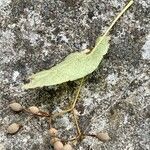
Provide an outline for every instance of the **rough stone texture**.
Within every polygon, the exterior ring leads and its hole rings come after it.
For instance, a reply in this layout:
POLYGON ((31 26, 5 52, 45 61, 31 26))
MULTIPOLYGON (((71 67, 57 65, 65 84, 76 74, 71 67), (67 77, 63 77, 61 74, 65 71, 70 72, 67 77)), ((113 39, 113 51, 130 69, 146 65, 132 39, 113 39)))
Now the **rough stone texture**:
MULTIPOLYGON (((68 104, 73 95, 73 91, 77 88, 77 83, 69 83, 53 88, 45 88, 25 91, 20 88, 29 75, 38 71, 49 68, 59 62, 70 53, 76 51, 80 51, 86 48, 92 48, 97 36, 103 33, 106 28, 121 9, 125 5, 126 1, 112 0, 104 1, 106 0, 0 0, 0 136, 0 150, 45 150, 52 149, 49 142, 50 138, 47 132, 48 128, 48 122, 42 118, 34 118, 27 122, 29 116, 23 113, 15 114, 8 108, 8 104, 14 100, 20 103, 26 107, 33 105, 37 106, 43 110, 51 112, 59 110, 68 104), (20 132, 12 136, 6 134, 6 127, 13 122, 18 122, 25 125, 20 132)), ((87 133, 95 133, 102 130, 107 131, 111 137, 111 142, 103 143, 96 139, 89 137, 76 145, 74 149, 87 150, 101 150, 105 149, 110 150, 146 150, 150 149, 150 100, 149 66, 150 58, 150 0, 135 0, 134 4, 122 18, 118 22, 110 33, 112 37, 110 43, 111 45, 108 53, 97 70, 87 78, 81 92, 81 96, 77 108, 80 114, 80 125, 83 131, 87 133)), ((60 135, 65 138, 73 136, 74 128, 70 115, 66 115, 56 120, 54 126, 59 129, 60 135)))

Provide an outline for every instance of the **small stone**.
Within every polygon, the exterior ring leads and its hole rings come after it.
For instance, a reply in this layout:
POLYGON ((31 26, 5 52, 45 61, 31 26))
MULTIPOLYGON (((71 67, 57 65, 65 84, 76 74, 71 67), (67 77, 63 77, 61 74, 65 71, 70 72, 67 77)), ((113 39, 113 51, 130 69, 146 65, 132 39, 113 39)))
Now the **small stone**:
POLYGON ((108 134, 107 132, 99 132, 97 135, 98 139, 104 142, 105 142, 111 139, 108 134))
POLYGON ((64 144, 63 150, 73 150, 72 146, 70 144, 66 144, 65 146, 64 144))
POLYGON ((54 150, 63 150, 63 146, 62 142, 58 141, 54 143, 54 150))
POLYGON ((7 132, 10 134, 14 134, 20 129, 20 125, 16 123, 11 124, 7 129, 7 132))
POLYGON ((50 136, 55 137, 58 135, 58 130, 57 130, 54 128, 50 128, 49 131, 50 136))
POLYGON ((23 108, 19 103, 13 102, 15 103, 11 103, 9 106, 13 111, 18 112, 22 110, 23 108))
POLYGON ((38 114, 39 110, 36 106, 32 106, 28 108, 30 112, 34 114, 38 114))
POLYGON ((53 147, 54 145, 54 143, 58 141, 60 141, 60 139, 55 137, 53 137, 50 141, 50 143, 53 147))

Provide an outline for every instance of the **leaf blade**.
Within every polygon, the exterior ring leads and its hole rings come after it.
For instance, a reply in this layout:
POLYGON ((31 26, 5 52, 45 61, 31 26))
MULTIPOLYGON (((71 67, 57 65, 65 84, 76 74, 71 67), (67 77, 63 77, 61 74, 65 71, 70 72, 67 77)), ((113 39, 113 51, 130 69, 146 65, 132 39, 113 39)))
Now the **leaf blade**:
POLYGON ((28 89, 30 89, 38 87, 48 86, 60 84, 64 82, 76 80, 81 78, 91 73, 97 68, 103 57, 107 52, 109 47, 109 42, 110 38, 109 36, 105 36, 102 40, 99 38, 96 40, 99 41, 101 40, 101 42, 96 42, 96 44, 94 48, 90 54, 86 54, 82 52, 76 52, 69 55, 60 63, 48 70, 45 70, 35 74, 30 77, 31 79, 30 83, 24 85, 23 88, 28 89))

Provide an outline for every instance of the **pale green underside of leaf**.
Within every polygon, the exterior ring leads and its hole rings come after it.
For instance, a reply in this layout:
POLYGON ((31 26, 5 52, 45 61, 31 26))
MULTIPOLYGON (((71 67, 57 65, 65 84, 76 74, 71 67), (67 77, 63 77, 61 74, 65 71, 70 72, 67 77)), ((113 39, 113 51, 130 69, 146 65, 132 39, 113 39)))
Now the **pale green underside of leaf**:
POLYGON ((91 73, 97 68, 103 57, 107 52, 109 47, 109 41, 110 37, 109 36, 105 36, 101 42, 99 42, 100 38, 97 39, 95 47, 90 54, 86 54, 82 52, 78 52, 72 53, 69 55, 60 63, 48 70, 45 70, 38 73, 34 74, 30 77, 30 83, 24 85, 23 87, 26 89, 34 88, 39 87, 55 85, 63 83, 69 81, 73 81, 81 78, 91 73))

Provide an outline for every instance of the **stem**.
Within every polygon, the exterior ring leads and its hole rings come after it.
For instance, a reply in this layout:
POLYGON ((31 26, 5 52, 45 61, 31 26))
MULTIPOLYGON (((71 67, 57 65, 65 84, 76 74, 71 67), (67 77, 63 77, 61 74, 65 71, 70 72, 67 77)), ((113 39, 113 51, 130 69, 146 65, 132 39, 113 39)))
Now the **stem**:
POLYGON ((74 112, 74 111, 73 109, 73 114, 75 123, 77 130, 79 138, 81 136, 81 132, 80 129, 76 115, 74 112))
POLYGON ((100 40, 96 45, 92 51, 95 51, 93 50, 97 48, 98 45, 99 47, 99 45, 102 41, 104 38, 109 32, 115 24, 124 13, 133 3, 135 1, 131 0, 124 8, 117 16, 112 23, 105 32, 100 40))
POLYGON ((71 108, 67 110, 62 111, 59 113, 54 114, 52 117, 53 119, 57 117, 58 116, 60 116, 73 110, 77 102, 81 89, 81 88, 83 84, 84 78, 82 78, 80 82, 80 84, 77 91, 76 95, 71 108))
POLYGON ((81 89, 81 88, 83 84, 84 78, 82 78, 80 82, 80 83, 76 96, 72 106, 72 108, 73 110, 77 102, 81 89))

